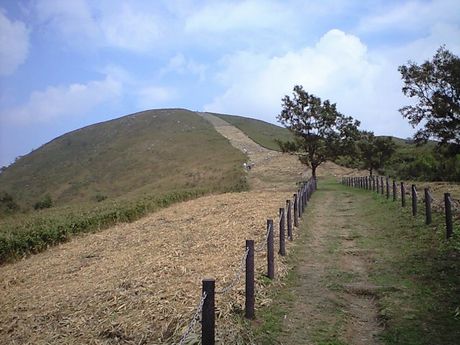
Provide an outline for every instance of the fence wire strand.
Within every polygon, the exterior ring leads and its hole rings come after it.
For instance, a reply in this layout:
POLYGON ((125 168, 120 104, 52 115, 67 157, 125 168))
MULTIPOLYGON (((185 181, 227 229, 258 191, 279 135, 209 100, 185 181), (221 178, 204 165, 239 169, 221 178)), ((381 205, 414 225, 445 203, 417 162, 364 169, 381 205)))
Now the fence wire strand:
POLYGON ((195 326, 196 322, 201 318, 201 314, 204 303, 205 300, 207 296, 207 292, 203 292, 202 296, 193 316, 187 328, 187 329, 182 336, 178 344, 179 345, 183 345, 187 339, 189 335, 195 326))
POLYGON ((271 229, 271 227, 267 227, 267 229, 266 233, 264 237, 264 239, 260 244, 260 245, 255 248, 254 251, 256 252, 260 252, 264 250, 267 242, 268 241, 268 237, 271 229))
POLYGON ((245 265, 245 262, 249 252, 249 247, 246 247, 245 253, 244 254, 241 260, 240 266, 236 273, 235 274, 235 278, 224 288, 220 290, 216 290, 215 293, 218 294, 224 294, 231 290, 239 281, 241 277, 241 274, 244 269, 245 265))

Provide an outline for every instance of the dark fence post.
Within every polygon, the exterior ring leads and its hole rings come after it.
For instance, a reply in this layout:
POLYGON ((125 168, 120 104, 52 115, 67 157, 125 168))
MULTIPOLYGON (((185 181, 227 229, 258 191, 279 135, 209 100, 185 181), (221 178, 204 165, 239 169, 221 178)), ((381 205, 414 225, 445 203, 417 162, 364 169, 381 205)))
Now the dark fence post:
POLYGON ((274 240, 273 225, 273 221, 274 220, 271 219, 267 220, 268 233, 267 246, 267 274, 268 278, 273 279, 274 279, 274 240))
POLYGON ((405 191, 405 187, 404 182, 402 182, 400 183, 401 187, 401 206, 403 207, 407 206, 406 205, 405 196, 406 198, 405 191))
POLYGON ((372 191, 375 191, 375 180, 374 176, 371 176, 372 182, 372 191))
POLYGON ((452 217, 451 202, 450 193, 446 193, 444 194, 445 208, 446 230, 446 239, 448 239, 452 236, 453 232, 453 222, 452 217))
POLYGON ((428 188, 424 188, 425 207, 425 215, 426 221, 424 222, 428 225, 431 224, 432 220, 431 198, 428 188))
POLYGON ((302 198, 301 189, 299 189, 298 192, 298 217, 301 218, 302 214, 302 198))
POLYGON ((297 227, 299 226, 298 221, 298 203, 297 194, 293 194, 294 202, 294 210, 293 208, 294 216, 294 226, 297 227))
POLYGON ((416 216, 417 214, 417 196, 416 187, 414 184, 411 186, 412 206, 412 212, 413 216, 416 216))
POLYGON ((215 345, 215 280, 211 278, 202 280, 202 287, 203 293, 206 293, 206 297, 203 304, 202 311, 202 345, 215 345))
POLYGON ((393 201, 396 201, 397 199, 397 185, 395 180, 392 181, 393 197, 393 201))
POLYGON ((279 253, 282 257, 286 255, 285 244, 285 214, 284 216, 285 211, 284 208, 280 208, 279 211, 279 253))
POLYGON ((381 177, 381 193, 383 196, 384 192, 384 179, 382 175, 381 177))
POLYGON ((378 195, 380 192, 380 188, 379 184, 380 186, 379 180, 380 180, 378 176, 376 178, 376 191, 378 195))
POLYGON ((254 240, 246 240, 246 246, 248 253, 246 259, 246 272, 245 295, 245 317, 248 319, 254 319, 255 315, 255 311, 254 278, 254 240))
POLYGON ((302 190, 301 196, 302 200, 302 210, 301 208, 302 215, 304 213, 306 205, 305 188, 305 184, 303 185, 301 190, 302 190))
POLYGON ((386 177, 386 198, 389 199, 390 194, 389 181, 389 177, 386 177))
POLYGON ((291 204, 291 200, 286 200, 287 216, 287 231, 288 237, 291 241, 293 239, 292 232, 292 219, 291 204))

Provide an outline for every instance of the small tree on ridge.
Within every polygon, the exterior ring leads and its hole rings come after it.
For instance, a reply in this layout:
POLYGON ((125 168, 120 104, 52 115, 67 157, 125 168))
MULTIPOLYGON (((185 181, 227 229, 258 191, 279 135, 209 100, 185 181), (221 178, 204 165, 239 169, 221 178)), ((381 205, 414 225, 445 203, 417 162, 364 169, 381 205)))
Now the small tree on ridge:
POLYGON ((298 85, 294 87, 292 98, 286 95, 282 100, 282 111, 277 117, 278 121, 294 134, 294 141, 283 142, 277 141, 283 152, 289 152, 295 154, 299 157, 300 162, 310 167, 312 171, 312 176, 316 178, 316 168, 326 161, 334 159, 339 156, 350 154, 355 150, 355 141, 358 137, 358 131, 359 121, 353 120, 353 117, 347 117, 337 111, 335 102, 331 104, 329 100, 322 101, 320 98, 306 92, 302 86, 298 85))

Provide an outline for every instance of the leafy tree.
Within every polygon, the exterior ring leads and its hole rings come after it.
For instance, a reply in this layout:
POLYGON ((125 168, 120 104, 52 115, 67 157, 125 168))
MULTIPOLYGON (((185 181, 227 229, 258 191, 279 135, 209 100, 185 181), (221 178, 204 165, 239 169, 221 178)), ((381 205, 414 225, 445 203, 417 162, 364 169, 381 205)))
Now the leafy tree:
POLYGON ((358 136, 358 130, 359 122, 338 112, 336 108, 336 104, 332 103, 328 100, 322 101, 320 98, 306 92, 302 86, 298 85, 294 87, 292 98, 286 95, 282 100, 283 109, 277 117, 278 121, 280 122, 294 134, 294 141, 282 142, 278 142, 283 152, 289 152, 298 155, 300 162, 310 167, 312 171, 312 176, 316 179, 316 171, 317 167, 327 160, 332 160, 340 156, 351 154, 355 149, 355 141, 358 136))
POLYGON ((372 176, 374 170, 381 169, 383 168, 385 164, 391 157, 395 151, 395 144, 390 137, 375 137, 373 132, 362 131, 360 135, 360 139, 357 144, 359 151, 359 156, 362 162, 365 169, 369 170, 369 174, 372 176))
POLYGON ((398 68, 404 83, 402 90, 406 96, 417 98, 418 104, 403 107, 398 111, 415 127, 422 123, 424 128, 419 129, 414 136, 415 142, 422 143, 432 138, 440 141, 440 146, 450 146, 449 153, 454 155, 459 152, 460 144, 460 58, 454 55, 442 45, 436 53, 431 61, 426 61, 420 66, 410 60, 407 65, 403 65, 398 68))

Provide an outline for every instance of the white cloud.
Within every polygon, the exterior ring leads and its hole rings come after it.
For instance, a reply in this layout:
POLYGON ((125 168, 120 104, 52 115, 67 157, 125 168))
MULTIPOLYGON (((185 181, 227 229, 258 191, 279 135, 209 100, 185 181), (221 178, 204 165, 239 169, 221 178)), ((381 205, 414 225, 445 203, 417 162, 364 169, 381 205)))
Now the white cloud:
POLYGON ((25 24, 19 21, 10 21, 0 7, 0 75, 8 75, 13 73, 26 59, 28 54, 29 38, 29 34, 25 24))
POLYGON ((167 102, 172 100, 175 96, 175 92, 171 89, 166 87, 156 86, 151 86, 142 88, 137 91, 137 104, 140 109, 151 109, 161 107, 168 103, 167 102))
POLYGON ((186 74, 197 75, 200 81, 204 81, 206 71, 207 69, 206 65, 198 63, 192 59, 187 59, 182 53, 178 53, 170 59, 166 67, 161 70, 160 75, 167 74, 165 73, 173 72, 181 75, 186 74))
POLYGON ((13 123, 24 124, 48 122, 58 119, 73 117, 81 117, 85 116, 87 112, 91 112, 94 108, 100 105, 115 101, 117 97, 121 94, 122 86, 120 82, 109 76, 102 80, 91 81, 85 84, 76 83, 66 86, 52 86, 47 88, 43 91, 36 91, 32 92, 27 102, 22 105, 12 109, 3 110, 2 115, 8 121, 13 123))
POLYGON ((429 30, 435 23, 451 23, 458 24, 460 21, 460 3, 456 0, 433 0, 431 1, 417 1, 397 2, 381 8, 380 11, 374 11, 375 14, 362 18, 358 24, 357 31, 361 33, 389 32, 393 32, 397 31, 400 35, 406 32, 420 33, 424 30, 429 30))
POLYGON ((292 16, 288 6, 284 6, 278 2, 262 0, 245 0, 247 1, 233 2, 229 1, 223 2, 211 2, 191 15, 187 20, 185 24, 185 32, 209 32, 216 33, 244 29, 271 29, 276 28, 280 29, 289 24, 288 18, 292 16))
POLYGON ((121 8, 109 15, 102 18, 101 23, 101 28, 106 40, 107 45, 129 50, 141 52, 149 51, 154 49, 158 40, 162 37, 162 33, 160 27, 157 23, 158 19, 152 14, 135 11, 125 3, 121 8))
POLYGON ((218 78, 225 88, 224 92, 218 96, 209 104, 205 106, 205 110, 225 113, 248 114, 273 122, 281 107, 281 98, 286 94, 290 94, 294 85, 301 84, 309 92, 337 103, 339 111, 352 116, 362 121, 365 128, 372 128, 379 132, 385 131, 389 122, 393 127, 399 122, 403 130, 408 131, 409 127, 405 125, 397 111, 397 104, 400 100, 400 88, 396 85, 394 77, 397 73, 385 59, 377 60, 372 58, 364 44, 355 36, 347 34, 339 30, 331 30, 320 39, 315 46, 289 52, 281 56, 269 56, 247 52, 240 52, 223 60, 224 67, 218 78), (387 78, 388 71, 392 71, 391 76, 387 78))
POLYGON ((135 8, 130 4, 118 2, 110 2, 108 6, 98 3, 89 5, 86 0, 63 1, 57 0, 40 0, 35 2, 35 13, 39 23, 65 38, 66 44, 79 45, 87 49, 93 47, 113 47, 130 51, 139 52, 153 51, 157 42, 162 36, 159 18, 153 12, 135 8))

